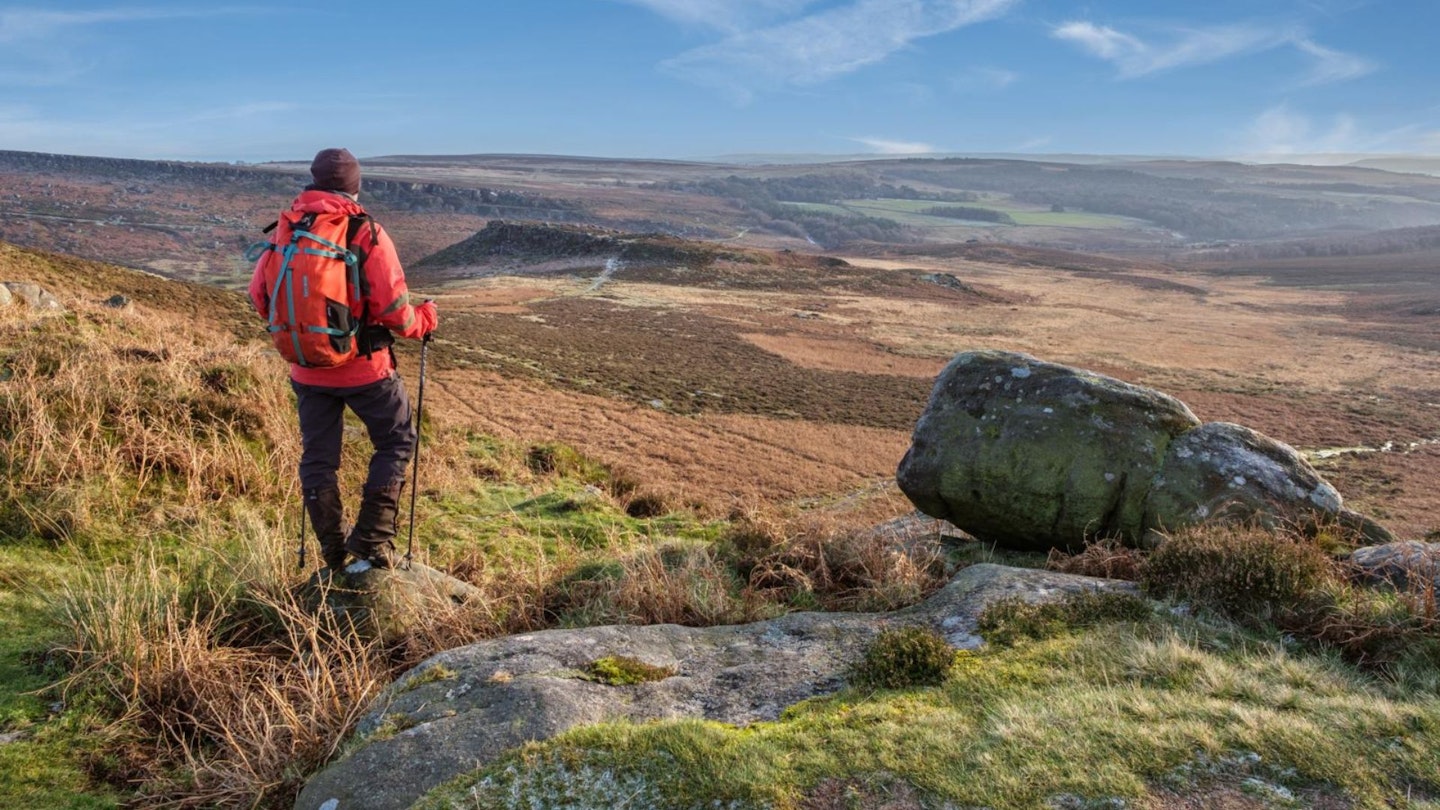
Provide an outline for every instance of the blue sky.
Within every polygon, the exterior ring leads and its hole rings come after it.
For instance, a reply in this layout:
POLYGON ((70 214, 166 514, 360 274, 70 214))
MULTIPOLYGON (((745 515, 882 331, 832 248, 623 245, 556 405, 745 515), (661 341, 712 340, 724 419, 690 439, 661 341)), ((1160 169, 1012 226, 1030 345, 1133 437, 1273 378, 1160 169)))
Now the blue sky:
POLYGON ((62 2, 18 6, 0 0, 0 148, 117 156, 228 160, 305 158, 324 145, 346 145, 359 154, 510 152, 680 158, 742 153, 997 152, 1279 156, 1313 153, 1440 153, 1440 0, 486 0, 398 4, 357 0, 324 4, 62 2))

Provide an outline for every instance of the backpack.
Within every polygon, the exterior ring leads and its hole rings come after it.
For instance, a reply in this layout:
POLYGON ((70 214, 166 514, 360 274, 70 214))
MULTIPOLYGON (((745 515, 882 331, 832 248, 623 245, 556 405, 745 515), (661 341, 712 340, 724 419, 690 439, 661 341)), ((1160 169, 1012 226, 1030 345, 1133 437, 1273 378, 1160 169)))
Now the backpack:
POLYGON ((360 347, 358 338, 365 323, 363 256, 349 249, 359 228, 368 222, 374 237, 375 224, 367 215, 286 211, 263 232, 277 231, 270 241, 254 244, 245 254, 251 262, 264 259, 263 272, 268 303, 268 328, 277 351, 288 361, 306 367, 335 367, 350 361, 369 347, 360 347))

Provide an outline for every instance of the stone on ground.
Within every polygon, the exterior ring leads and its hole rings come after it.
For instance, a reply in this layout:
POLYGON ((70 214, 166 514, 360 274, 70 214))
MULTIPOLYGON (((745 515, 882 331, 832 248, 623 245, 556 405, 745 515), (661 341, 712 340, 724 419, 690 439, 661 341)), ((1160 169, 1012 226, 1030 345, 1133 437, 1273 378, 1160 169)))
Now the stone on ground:
POLYGON ((1357 579, 1368 584, 1386 586, 1401 590, 1434 588, 1440 594, 1440 543, 1426 543, 1418 541, 1403 541, 1361 548, 1350 554, 1349 561, 1357 579))
POLYGON ((740 725, 777 719, 789 705, 842 689, 848 672, 877 634, 895 626, 924 625, 943 633, 955 647, 975 647, 980 641, 973 633, 980 613, 992 602, 1015 594, 1034 601, 1082 589, 1134 589, 1131 584, 1042 571, 980 564, 963 570, 946 587, 918 606, 886 614, 798 613, 747 625, 701 628, 674 625, 614 626, 540 632, 490 640, 437 654, 401 678, 374 703, 362 719, 349 754, 309 780, 294 806, 299 810, 392 810, 408 807, 431 788, 492 761, 504 752, 528 741, 548 739, 578 725, 617 720, 639 721, 678 718, 698 718, 740 725), (656 667, 674 668, 674 676, 630 686, 612 686, 586 679, 585 671, 595 660, 625 656, 656 667))
POLYGON ((354 564, 343 573, 332 575, 326 570, 316 574, 306 586, 311 602, 316 608, 329 610, 342 620, 355 626, 363 635, 389 641, 402 637, 422 620, 440 611, 452 611, 471 603, 479 597, 481 591, 468 584, 420 563, 411 563, 408 568, 378 569, 366 564, 354 564))
POLYGON ((0 305, 5 305, 17 300, 34 310, 43 311, 60 311, 64 309, 57 298, 37 284, 29 282, 0 282, 0 287, 6 288, 6 295, 4 300, 0 300, 0 305))

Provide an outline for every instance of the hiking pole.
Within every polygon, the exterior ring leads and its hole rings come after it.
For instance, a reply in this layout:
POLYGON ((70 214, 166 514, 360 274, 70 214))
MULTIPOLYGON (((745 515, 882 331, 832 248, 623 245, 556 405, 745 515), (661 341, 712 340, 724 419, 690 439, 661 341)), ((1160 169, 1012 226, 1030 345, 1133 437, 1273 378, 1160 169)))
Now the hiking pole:
POLYGON ((302 485, 301 492, 301 502, 300 519, 299 523, 300 529, 298 539, 298 570, 303 571, 306 566, 306 554, 305 533, 307 509, 306 509, 304 489, 302 485))
POLYGON ((420 454, 427 354, 433 333, 427 333, 422 340, 420 357, 419 378, 415 421, 416 433, 412 463, 412 488, 409 519, 409 529, 405 559, 407 570, 412 560, 415 531, 415 510, 418 491, 418 481, 420 465, 420 454))

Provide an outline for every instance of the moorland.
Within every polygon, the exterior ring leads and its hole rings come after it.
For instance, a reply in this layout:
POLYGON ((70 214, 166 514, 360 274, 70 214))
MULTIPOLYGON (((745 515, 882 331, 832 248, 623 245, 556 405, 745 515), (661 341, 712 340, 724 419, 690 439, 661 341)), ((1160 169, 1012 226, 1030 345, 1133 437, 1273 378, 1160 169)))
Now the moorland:
MULTIPOLYGON (((280 367, 234 290, 249 277, 239 253, 303 183, 304 164, 175 164, 0 152, 0 241, 0 277, 37 281, 64 298, 71 314, 44 324, 7 310, 2 583, 8 610, 0 663, 15 684, 0 700, 0 732, 20 735, 0 752, 23 777, 0 789, 36 807, 158 802, 285 805, 307 772, 332 757, 366 697, 432 650, 506 632, 609 622, 734 623, 797 608, 884 609, 912 603, 942 583, 955 552, 932 543, 921 560, 860 541, 858 531, 910 512, 892 477, 938 371, 959 350, 1013 349, 1166 391, 1187 402, 1201 419, 1240 422, 1296 447, 1344 494, 1347 504, 1411 540, 1440 538, 1440 178, 1373 169, 1150 160, 1096 165, 994 160, 882 160, 800 165, 749 165, 519 156, 400 156, 365 159, 365 202, 395 237, 413 287, 438 301, 443 321, 429 355, 426 480, 420 504, 422 558, 486 589, 494 607, 387 650, 327 648, 291 602, 295 439, 280 367), (321 656, 347 679, 300 684, 280 674, 287 662, 321 656), (259 670, 277 687, 267 699, 220 688, 259 670), (599 588, 590 573, 618 559, 625 587, 599 588), (101 619, 118 603, 131 611, 112 634, 101 619), (234 706, 265 720, 238 733, 234 706), (134 309, 114 312, 97 303, 120 292, 134 309), (177 696, 189 702, 182 722, 162 712, 177 696), (305 707, 278 721, 279 706, 305 707)), ((1396 784, 1337 771, 1317 802, 1369 806, 1393 800, 1396 784)), ((798 782, 804 806, 844 807, 845 781, 798 782)), ((1086 655, 1039 648, 1014 654, 1026 670, 1086 655)), ((1198 806, 1170 787, 1152 793, 1152 806, 1198 806)), ((417 351, 400 346, 401 373, 414 380, 417 351)), ((1440 789, 1409 771, 1419 802, 1440 789)), ((866 807, 884 803, 869 783, 856 788, 866 807)), ((351 437, 349 480, 362 442, 351 437)))

